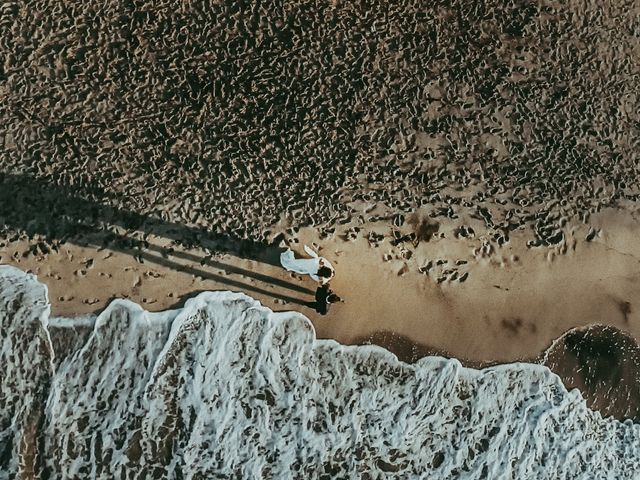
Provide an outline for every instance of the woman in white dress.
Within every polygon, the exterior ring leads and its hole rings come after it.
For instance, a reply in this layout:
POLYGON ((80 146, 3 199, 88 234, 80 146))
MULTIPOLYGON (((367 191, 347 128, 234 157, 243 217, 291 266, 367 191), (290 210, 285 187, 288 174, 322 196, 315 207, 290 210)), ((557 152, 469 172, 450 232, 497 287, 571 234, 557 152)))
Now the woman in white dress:
POLYGON ((282 253, 280 257, 281 265, 287 270, 302 274, 307 274, 315 281, 320 283, 320 285, 325 285, 332 279, 335 274, 335 270, 331 263, 323 257, 319 257, 317 253, 305 244, 304 248, 305 252, 313 258, 296 258, 293 251, 289 249, 282 253))

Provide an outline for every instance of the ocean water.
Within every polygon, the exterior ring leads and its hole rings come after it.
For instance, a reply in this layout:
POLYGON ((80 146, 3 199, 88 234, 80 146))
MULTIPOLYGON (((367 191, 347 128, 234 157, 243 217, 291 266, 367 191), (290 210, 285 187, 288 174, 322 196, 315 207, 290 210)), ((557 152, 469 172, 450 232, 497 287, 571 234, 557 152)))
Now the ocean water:
POLYGON ((513 364, 478 370, 463 368, 458 361, 429 356, 412 365, 401 363, 390 353, 375 346, 347 347, 330 340, 317 340, 311 322, 299 313, 274 313, 246 295, 229 292, 206 292, 188 301, 183 309, 150 314, 134 303, 118 299, 97 317, 50 318, 46 287, 33 276, 3 265, 0 270, 0 478, 285 478, 566 479, 640 479, 640 425, 616 421, 588 409, 578 390, 567 392, 557 376, 541 365, 513 364))

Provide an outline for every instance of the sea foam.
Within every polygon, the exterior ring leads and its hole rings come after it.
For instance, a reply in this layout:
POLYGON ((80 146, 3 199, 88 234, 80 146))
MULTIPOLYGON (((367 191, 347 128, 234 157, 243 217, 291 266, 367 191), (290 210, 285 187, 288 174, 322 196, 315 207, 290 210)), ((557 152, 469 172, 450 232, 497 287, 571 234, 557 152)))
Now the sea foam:
POLYGON ((347 347, 330 340, 317 340, 311 322, 298 312, 274 313, 243 293, 207 292, 187 301, 183 309, 151 314, 128 300, 115 300, 97 317, 70 319, 50 318, 46 287, 33 276, 3 265, 0 269, 0 326, 2 375, 0 389, 0 478, 32 475, 38 478, 308 478, 549 479, 638 478, 640 474, 640 426, 611 419, 589 410, 577 389, 568 393, 557 376, 541 365, 513 364, 478 370, 465 368, 456 360, 429 356, 411 365, 399 362, 394 355, 376 346, 347 347))

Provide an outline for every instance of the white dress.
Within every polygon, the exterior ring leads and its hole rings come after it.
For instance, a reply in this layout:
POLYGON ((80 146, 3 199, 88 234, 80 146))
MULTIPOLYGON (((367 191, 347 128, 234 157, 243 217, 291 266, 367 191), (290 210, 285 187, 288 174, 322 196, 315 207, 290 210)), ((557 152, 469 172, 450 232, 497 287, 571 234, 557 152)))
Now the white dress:
POLYGON ((281 265, 287 270, 302 274, 308 274, 314 281, 319 282, 324 285, 332 278, 335 273, 335 270, 331 263, 323 257, 319 257, 316 252, 306 245, 304 245, 304 251, 313 258, 306 258, 296 259, 293 251, 289 249, 282 253, 280 257, 281 265), (319 277, 316 275, 321 266, 325 266, 331 269, 332 273, 331 278, 319 277))

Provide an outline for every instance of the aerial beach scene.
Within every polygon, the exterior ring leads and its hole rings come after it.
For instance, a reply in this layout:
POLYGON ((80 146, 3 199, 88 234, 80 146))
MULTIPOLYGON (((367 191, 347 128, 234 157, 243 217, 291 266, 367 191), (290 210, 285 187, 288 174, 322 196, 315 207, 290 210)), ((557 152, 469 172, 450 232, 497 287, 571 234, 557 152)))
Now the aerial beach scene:
POLYGON ((0 11, 0 478, 549 479, 640 479, 640 129, 640 7, 634 2, 521 1, 385 2, 131 2, 6 2, 0 11))

